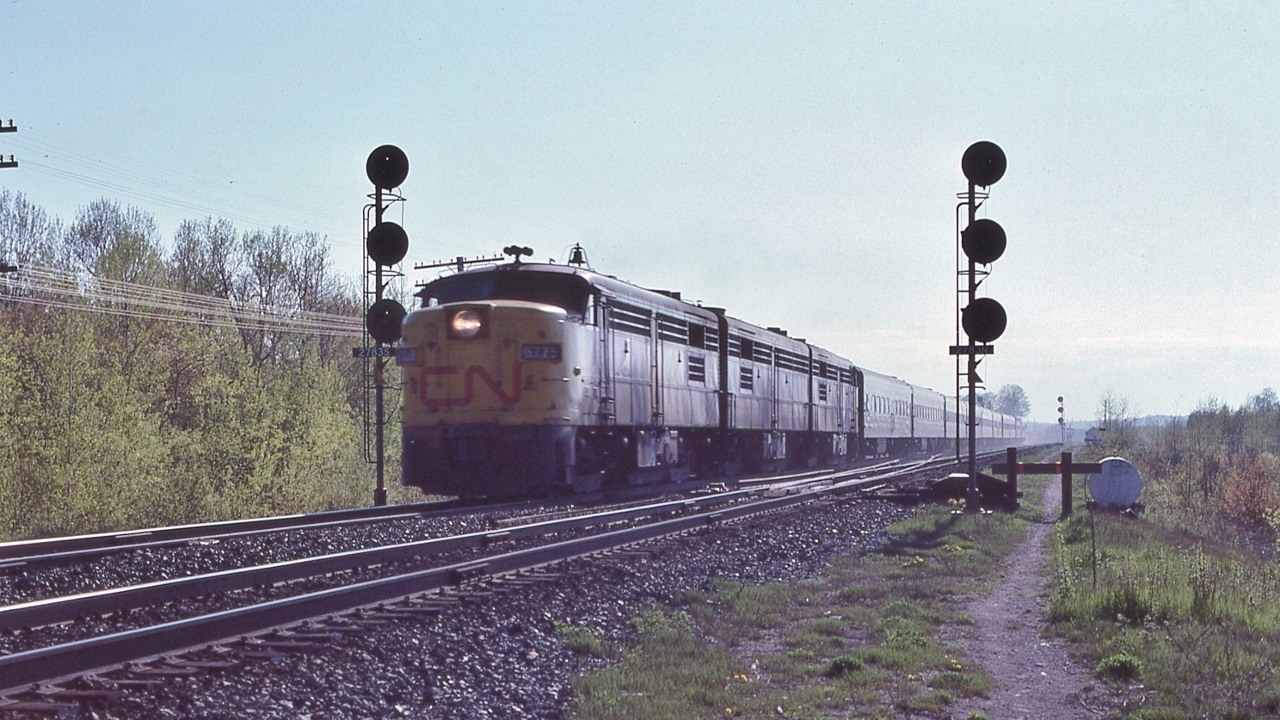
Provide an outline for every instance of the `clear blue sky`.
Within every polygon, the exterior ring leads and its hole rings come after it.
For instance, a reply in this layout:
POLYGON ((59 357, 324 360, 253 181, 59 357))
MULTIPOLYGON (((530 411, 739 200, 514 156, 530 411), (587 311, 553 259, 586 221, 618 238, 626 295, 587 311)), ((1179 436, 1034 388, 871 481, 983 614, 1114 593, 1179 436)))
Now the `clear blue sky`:
POLYGON ((1071 418, 1090 418, 1107 389, 1125 397, 1140 413, 1185 413, 1210 396, 1235 405, 1266 386, 1280 386, 1280 3, 662 2, 626 3, 14 2, 0 5, 0 117, 18 121, 20 133, 0 136, 0 151, 23 164, 0 172, 0 183, 67 220, 96 197, 115 198, 153 213, 167 237, 184 217, 227 216, 243 228, 279 224, 328 234, 339 270, 358 274, 365 157, 379 143, 398 143, 411 159, 403 219, 411 239, 409 262, 493 252, 515 241, 562 261, 573 242, 583 243, 596 269, 648 286, 674 289, 762 325, 779 325, 874 369, 946 391, 952 387, 954 206, 964 183, 958 160, 971 141, 988 138, 1005 148, 1010 167, 983 210, 1009 234, 1009 250, 995 265, 985 291, 1005 304, 1011 324, 982 373, 992 387, 1018 382, 1028 391, 1035 419, 1053 420, 1061 393, 1071 418))

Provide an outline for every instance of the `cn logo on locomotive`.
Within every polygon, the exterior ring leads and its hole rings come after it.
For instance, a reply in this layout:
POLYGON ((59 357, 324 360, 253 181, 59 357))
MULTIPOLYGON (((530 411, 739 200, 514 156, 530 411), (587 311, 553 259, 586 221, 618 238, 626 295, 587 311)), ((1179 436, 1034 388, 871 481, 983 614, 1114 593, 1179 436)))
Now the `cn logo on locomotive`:
POLYGON ((477 377, 488 387, 501 402, 504 407, 511 407, 518 403, 522 395, 522 365, 516 362, 512 369, 512 392, 509 394, 503 390, 501 380, 496 380, 482 367, 475 365, 468 367, 464 374, 465 390, 462 397, 429 397, 430 387, 429 376, 456 375, 458 371, 457 366, 430 366, 422 368, 422 378, 420 386, 420 396, 424 406, 438 408, 467 406, 472 403, 475 397, 475 381, 477 377))

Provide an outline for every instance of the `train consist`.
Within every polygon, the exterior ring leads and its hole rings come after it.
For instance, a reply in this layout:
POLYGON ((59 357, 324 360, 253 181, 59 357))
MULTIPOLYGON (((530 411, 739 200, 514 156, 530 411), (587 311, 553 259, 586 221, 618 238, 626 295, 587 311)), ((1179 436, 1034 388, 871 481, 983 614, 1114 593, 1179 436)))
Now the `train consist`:
MULTIPOLYGON (((469 497, 506 497, 594 490, 609 485, 654 483, 695 477, 710 479, 791 468, 838 467, 866 458, 953 449, 957 429, 955 399, 855 365, 851 361, 778 330, 751 325, 720 310, 682 302, 678 293, 649 290, 576 266, 518 262, 461 271, 429 283, 418 293, 423 305, 406 317, 395 358, 403 371, 403 482, 431 493, 469 497)), ((1001 446, 1022 441, 1024 428, 1019 420, 980 408, 978 429, 980 446, 1001 446)))

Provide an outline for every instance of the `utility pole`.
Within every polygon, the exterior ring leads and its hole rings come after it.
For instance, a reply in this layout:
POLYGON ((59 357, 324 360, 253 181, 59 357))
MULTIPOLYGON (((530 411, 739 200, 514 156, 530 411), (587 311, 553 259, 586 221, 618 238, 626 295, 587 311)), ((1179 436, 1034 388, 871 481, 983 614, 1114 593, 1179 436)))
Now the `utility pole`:
MULTIPOLYGON (((4 156, 0 153, 0 169, 7 168, 17 168, 18 164, 13 155, 9 155, 8 160, 4 161, 4 156)), ((0 133, 17 132, 18 128, 12 119, 9 119, 7 125, 0 121, 0 133)))

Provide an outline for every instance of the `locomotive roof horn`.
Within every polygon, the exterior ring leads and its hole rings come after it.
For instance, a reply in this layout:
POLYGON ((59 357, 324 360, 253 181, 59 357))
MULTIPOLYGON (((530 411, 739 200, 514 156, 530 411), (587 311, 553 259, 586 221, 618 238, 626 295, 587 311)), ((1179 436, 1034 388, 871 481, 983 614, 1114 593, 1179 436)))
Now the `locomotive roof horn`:
POLYGON ((532 248, 525 246, 509 245, 503 249, 503 254, 513 256, 515 264, 519 264, 521 262, 520 258, 523 256, 532 256, 534 252, 532 248))

